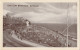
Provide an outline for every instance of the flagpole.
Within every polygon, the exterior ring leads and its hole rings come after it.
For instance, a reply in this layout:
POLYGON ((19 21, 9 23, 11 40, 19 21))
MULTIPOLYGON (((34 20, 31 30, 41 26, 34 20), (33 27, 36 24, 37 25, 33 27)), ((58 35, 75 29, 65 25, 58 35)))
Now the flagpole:
POLYGON ((68 33, 70 32, 68 32, 69 20, 69 13, 68 15, 69 11, 69 4, 68 2, 68 6, 67 15, 67 48, 68 46, 68 33))

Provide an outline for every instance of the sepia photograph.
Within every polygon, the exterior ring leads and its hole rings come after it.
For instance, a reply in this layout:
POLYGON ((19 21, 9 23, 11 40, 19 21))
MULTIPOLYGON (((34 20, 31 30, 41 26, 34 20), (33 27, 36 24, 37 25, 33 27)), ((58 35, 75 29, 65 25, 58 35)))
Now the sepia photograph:
POLYGON ((3 5, 3 47, 77 47, 77 2, 4 2, 3 5))

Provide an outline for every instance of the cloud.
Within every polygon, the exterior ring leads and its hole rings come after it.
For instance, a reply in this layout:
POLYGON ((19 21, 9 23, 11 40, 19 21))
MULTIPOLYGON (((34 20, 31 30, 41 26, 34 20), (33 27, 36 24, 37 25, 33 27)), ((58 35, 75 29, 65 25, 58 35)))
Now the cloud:
MULTIPOLYGON (((20 11, 22 9, 19 9, 19 12, 20 13, 17 13, 13 16, 16 17, 24 17, 24 19, 27 19, 34 23, 67 23, 67 14, 68 16, 70 24, 71 23, 77 23, 77 6, 75 5, 72 6, 67 9, 63 9, 55 7, 49 4, 43 3, 45 4, 40 5, 40 7, 36 8, 29 8, 31 9, 27 8, 27 9, 31 11, 26 11, 26 9, 23 9, 23 11, 20 11), (25 11, 24 12, 24 10, 25 10, 25 11), (68 14, 67 13, 68 11, 68 14)), ((18 10, 18 9, 16 10, 17 12, 18 10)), ((15 11, 14 8, 13 10, 15 11)))
POLYGON ((31 21, 37 23, 56 23, 54 22, 59 23, 64 23, 62 21, 64 17, 65 19, 65 15, 63 14, 59 14, 59 15, 52 13, 47 13, 49 12, 42 13, 30 12, 23 12, 25 13, 20 13, 15 15, 15 16, 20 17, 20 16, 25 18, 26 20, 26 18, 31 21))
MULTIPOLYGON (((35 11, 29 12, 25 12, 14 15, 17 16, 21 16, 28 19, 33 22, 38 23, 66 23, 67 21, 67 8, 64 13, 63 11, 61 14, 57 14, 50 12, 45 12, 45 10, 40 9, 42 10, 41 13, 33 12, 35 11)), ((76 13, 77 9, 76 11, 76 6, 73 6, 69 8, 69 12, 68 15, 69 17, 68 18, 70 22, 70 23, 74 23, 74 20, 76 24, 77 11, 76 13)))

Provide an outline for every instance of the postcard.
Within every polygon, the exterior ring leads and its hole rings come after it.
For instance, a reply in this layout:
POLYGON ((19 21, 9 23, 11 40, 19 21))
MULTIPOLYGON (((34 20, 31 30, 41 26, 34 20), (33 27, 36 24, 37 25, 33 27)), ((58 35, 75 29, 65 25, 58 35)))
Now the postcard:
POLYGON ((2 10, 3 14, 2 12, 2 18, 0 19, 4 20, 2 22, 3 31, 2 29, 2 46, 3 50, 6 50, 7 48, 11 50, 11 48, 14 49, 14 48, 25 50, 29 48, 29 49, 31 48, 35 48, 36 50, 41 48, 42 50, 46 48, 47 50, 53 48, 51 49, 55 49, 60 50, 60 49, 65 50, 66 48, 68 49, 79 50, 79 27, 80 29, 79 24, 79 2, 77 1, 71 2, 73 1, 67 2, 68 1, 63 2, 59 1, 58 3, 58 1, 54 2, 55 1, 49 2, 35 2, 37 1, 31 2, 24 1, 22 2, 16 2, 9 1, 5 2, 2 2, 2 6, 3 6, 2 10))

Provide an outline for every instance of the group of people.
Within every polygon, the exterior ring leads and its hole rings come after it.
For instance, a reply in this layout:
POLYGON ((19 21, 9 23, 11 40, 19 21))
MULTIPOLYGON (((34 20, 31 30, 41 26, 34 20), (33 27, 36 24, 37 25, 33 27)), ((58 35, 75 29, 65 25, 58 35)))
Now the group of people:
POLYGON ((30 27, 30 22, 28 20, 25 20, 26 21, 26 25, 25 28, 21 27, 20 28, 14 28, 14 30, 11 31, 10 33, 11 36, 13 33, 16 34, 17 38, 18 38, 22 40, 24 39, 24 40, 29 40, 40 44, 48 45, 48 46, 55 46, 56 47, 56 46, 61 46, 61 44, 59 43, 59 41, 58 41, 58 37, 55 39, 53 35, 50 35, 45 32, 41 31, 41 30, 44 30, 44 28, 43 29, 39 28, 37 26, 33 26, 32 28, 27 28, 30 27), (34 29, 34 28, 37 28, 37 29, 34 29), (37 33, 36 30, 38 30, 37 33), (32 30, 34 30, 32 31, 32 30), (40 30, 41 29, 41 30, 40 30), (39 32, 38 32, 39 31, 39 32))

